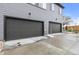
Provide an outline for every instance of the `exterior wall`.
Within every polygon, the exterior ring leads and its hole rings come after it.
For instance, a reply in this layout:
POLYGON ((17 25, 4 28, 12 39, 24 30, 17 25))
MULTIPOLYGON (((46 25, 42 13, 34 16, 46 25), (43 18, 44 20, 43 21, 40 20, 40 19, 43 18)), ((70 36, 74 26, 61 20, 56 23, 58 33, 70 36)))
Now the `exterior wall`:
MULTIPOLYGON (((28 19, 37 20, 45 22, 44 23, 44 33, 45 35, 49 33, 48 31, 49 31, 48 25, 49 27, 48 23, 49 25, 49 21, 55 22, 62 23, 63 18, 62 15, 58 14, 58 7, 55 3, 55 11, 51 11, 47 9, 48 10, 43 9, 39 7, 34 6, 34 5, 22 3, 8 3, 10 4, 6 3, 1 3, 0 6, 0 40, 3 40, 4 38, 4 16, 9 16, 21 18, 28 19), (28 14, 31 13, 31 15, 28 14), (57 17, 57 21, 56 19, 57 17)), ((49 5, 48 3, 47 5, 49 5)), ((49 6, 48 7, 49 9, 49 6)))

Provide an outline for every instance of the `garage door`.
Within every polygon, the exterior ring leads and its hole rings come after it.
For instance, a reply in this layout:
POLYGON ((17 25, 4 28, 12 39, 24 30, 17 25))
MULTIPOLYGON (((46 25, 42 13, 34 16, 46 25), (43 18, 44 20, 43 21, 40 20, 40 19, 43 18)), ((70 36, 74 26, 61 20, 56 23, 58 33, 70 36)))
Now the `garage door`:
POLYGON ((8 40, 13 40, 25 38, 30 37, 42 36, 43 34, 44 29, 43 28, 43 22, 30 20, 25 19, 13 18, 9 17, 5 17, 5 38, 6 42, 8 40))
POLYGON ((55 33, 63 32, 62 31, 62 27, 61 23, 49 22, 49 32, 50 34, 55 33))

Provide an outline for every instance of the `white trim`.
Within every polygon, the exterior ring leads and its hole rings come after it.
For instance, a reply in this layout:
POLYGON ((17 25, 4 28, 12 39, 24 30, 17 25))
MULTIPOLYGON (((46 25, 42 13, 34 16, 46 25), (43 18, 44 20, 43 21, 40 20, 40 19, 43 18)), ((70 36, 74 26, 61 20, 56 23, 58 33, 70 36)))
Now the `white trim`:
POLYGON ((54 3, 52 3, 51 6, 51 10, 54 11, 55 9, 54 3))
POLYGON ((47 9, 47 4, 45 3, 43 3, 43 8, 46 9, 47 9))

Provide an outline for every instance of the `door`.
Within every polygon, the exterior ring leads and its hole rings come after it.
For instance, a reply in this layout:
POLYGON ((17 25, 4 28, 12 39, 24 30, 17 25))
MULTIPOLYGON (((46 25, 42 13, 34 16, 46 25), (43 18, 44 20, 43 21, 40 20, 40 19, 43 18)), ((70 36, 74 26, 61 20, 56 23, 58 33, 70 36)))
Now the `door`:
POLYGON ((55 33, 63 32, 62 31, 62 27, 61 23, 51 22, 49 22, 49 32, 50 34, 55 33))
POLYGON ((5 17, 5 39, 6 41, 10 40, 14 40, 19 39, 31 37, 42 36, 44 31, 43 26, 44 28, 43 23, 44 22, 31 20, 25 19, 15 18, 9 17, 5 17))

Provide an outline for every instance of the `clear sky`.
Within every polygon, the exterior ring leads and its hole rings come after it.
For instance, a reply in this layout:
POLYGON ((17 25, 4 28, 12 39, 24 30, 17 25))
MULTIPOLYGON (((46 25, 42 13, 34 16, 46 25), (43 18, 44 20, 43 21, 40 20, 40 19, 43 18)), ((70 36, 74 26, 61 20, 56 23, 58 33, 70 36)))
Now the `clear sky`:
POLYGON ((79 23, 79 3, 65 3, 63 4, 65 8, 64 9, 64 15, 69 16, 71 17, 73 21, 79 23))

